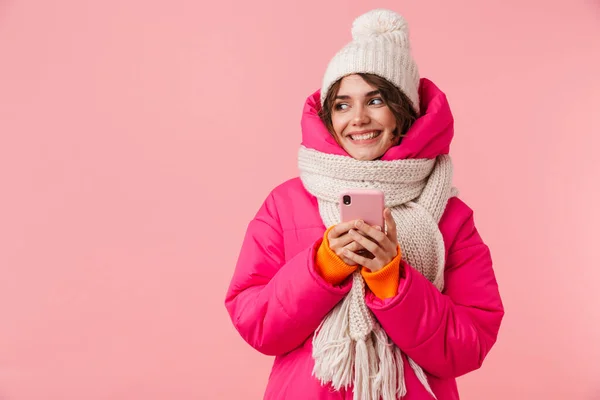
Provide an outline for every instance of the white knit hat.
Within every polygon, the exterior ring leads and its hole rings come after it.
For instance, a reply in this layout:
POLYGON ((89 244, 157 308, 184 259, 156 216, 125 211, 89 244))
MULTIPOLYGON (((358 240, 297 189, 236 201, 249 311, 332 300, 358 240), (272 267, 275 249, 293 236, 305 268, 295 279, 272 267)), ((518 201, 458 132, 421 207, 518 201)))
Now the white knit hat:
POLYGON ((392 11, 384 9, 375 9, 364 14, 355 19, 352 28, 353 41, 349 43, 334 56, 327 67, 323 80, 321 91, 321 105, 323 105, 328 91, 335 82, 345 76, 356 73, 370 73, 384 78, 395 85, 410 99, 415 110, 419 115, 419 98, 418 91, 420 78, 417 66, 411 55, 410 49, 408 25, 402 16, 392 11))

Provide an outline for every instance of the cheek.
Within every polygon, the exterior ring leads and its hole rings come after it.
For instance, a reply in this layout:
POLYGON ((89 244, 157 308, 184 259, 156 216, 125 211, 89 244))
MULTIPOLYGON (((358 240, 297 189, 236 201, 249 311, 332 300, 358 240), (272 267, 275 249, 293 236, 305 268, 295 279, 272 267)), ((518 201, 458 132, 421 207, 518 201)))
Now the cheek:
POLYGON ((344 118, 339 116, 339 114, 335 114, 337 115, 332 115, 332 128, 333 126, 335 136, 338 137, 342 133, 345 128, 347 124, 347 122, 344 118))
POLYGON ((389 109, 385 109, 381 116, 381 124, 388 129, 392 131, 397 128, 396 127, 396 120, 393 114, 389 109))

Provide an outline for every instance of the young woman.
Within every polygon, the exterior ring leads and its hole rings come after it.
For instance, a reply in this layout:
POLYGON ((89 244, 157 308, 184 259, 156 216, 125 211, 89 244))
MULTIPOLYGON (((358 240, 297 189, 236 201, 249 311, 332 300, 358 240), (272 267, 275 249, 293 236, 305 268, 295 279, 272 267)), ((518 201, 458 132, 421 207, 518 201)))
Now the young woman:
POLYGON ((336 54, 327 67, 321 89, 307 99, 302 120, 302 144, 297 158, 301 176, 275 187, 249 225, 225 302, 233 323, 243 338, 260 353, 276 356, 264 399, 431 399, 446 400, 459 398, 455 378, 479 368, 496 340, 504 312, 488 249, 475 228, 472 211, 458 196, 452 185, 452 166, 449 149, 453 134, 453 119, 446 97, 430 80, 420 79, 417 66, 411 56, 407 24, 401 16, 391 11, 377 9, 356 18, 352 30, 353 40, 336 54), (352 188, 377 188, 385 193, 384 227, 371 226, 363 221, 340 222, 338 198, 341 191, 352 188))

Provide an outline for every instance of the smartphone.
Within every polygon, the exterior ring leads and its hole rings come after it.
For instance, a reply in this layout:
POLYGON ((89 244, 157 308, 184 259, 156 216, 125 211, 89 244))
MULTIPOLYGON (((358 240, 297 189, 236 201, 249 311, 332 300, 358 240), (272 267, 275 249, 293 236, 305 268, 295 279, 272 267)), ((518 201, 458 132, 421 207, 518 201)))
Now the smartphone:
MULTIPOLYGON (((376 189, 349 189, 340 194, 339 202, 341 221, 343 222, 360 219, 371 226, 380 226, 385 233, 385 222, 383 214, 384 208, 384 193, 376 189)), ((364 249, 356 253, 369 258, 374 258, 371 253, 364 249)))

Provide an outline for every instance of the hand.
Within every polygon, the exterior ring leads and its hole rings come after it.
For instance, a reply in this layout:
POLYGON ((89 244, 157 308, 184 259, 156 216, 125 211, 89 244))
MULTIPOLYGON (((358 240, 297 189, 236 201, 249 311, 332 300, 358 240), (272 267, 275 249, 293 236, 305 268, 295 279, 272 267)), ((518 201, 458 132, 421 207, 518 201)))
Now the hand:
POLYGON ((330 249, 348 265, 353 266, 357 265, 354 261, 344 256, 344 251, 348 250, 354 254, 355 252, 359 252, 365 248, 355 241, 348 233, 355 225, 356 221, 349 221, 338 224, 328 232, 328 240, 330 249))
POLYGON ((350 229, 348 234, 352 239, 374 255, 373 259, 364 257, 349 249, 343 249, 343 256, 357 264, 367 268, 373 272, 378 271, 391 262, 397 255, 398 242, 395 222, 392 217, 389 208, 384 209, 384 217, 387 228, 387 233, 384 232, 361 221, 356 221, 355 228, 358 230, 350 229), (368 235, 368 238, 362 235, 368 235))

